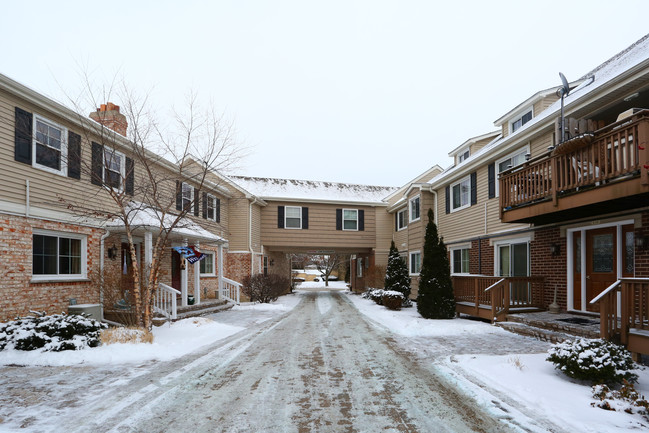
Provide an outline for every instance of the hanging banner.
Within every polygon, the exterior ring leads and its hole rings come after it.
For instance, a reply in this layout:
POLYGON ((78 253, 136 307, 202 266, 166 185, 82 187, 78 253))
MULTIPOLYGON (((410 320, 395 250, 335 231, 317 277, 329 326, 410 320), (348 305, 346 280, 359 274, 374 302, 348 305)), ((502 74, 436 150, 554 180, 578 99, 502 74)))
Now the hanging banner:
POLYGON ((196 263, 196 262, 205 259, 206 255, 200 252, 196 247, 192 246, 186 247, 173 247, 173 250, 177 252, 191 264, 196 263))

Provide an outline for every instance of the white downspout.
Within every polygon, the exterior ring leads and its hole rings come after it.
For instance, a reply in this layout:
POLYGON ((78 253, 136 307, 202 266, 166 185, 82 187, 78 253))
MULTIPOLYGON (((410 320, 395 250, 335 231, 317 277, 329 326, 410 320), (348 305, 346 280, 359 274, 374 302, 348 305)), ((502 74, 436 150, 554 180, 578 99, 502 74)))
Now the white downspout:
POLYGON ((104 288, 104 284, 103 280, 104 274, 104 261, 105 243, 105 239, 110 235, 110 231, 106 229, 106 233, 101 236, 100 241, 100 262, 99 260, 100 266, 100 301, 101 317, 103 321, 103 306, 104 298, 103 300, 104 288))
POLYGON ((25 187, 26 187, 25 208, 25 216, 29 218, 30 216, 30 182, 28 178, 24 181, 26 182, 25 187))
POLYGON ((434 221, 435 225, 438 225, 438 196, 437 191, 433 189, 432 184, 429 188, 430 192, 434 195, 434 221))

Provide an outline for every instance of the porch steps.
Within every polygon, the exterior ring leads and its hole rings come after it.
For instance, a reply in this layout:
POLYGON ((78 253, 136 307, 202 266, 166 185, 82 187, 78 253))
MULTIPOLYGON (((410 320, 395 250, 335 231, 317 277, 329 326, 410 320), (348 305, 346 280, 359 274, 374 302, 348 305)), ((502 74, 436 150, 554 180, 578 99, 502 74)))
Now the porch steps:
MULTIPOLYGON (((235 304, 229 303, 225 300, 216 300, 210 299, 199 304, 182 307, 178 307, 177 312, 177 318, 172 321, 176 321, 192 317, 198 317, 213 314, 231 309, 235 304)), ((156 326, 166 323, 168 319, 160 315, 156 315, 153 319, 153 324, 156 326)))
POLYGON ((558 319, 570 319, 576 316, 560 315, 553 315, 549 313, 541 313, 537 314, 508 314, 506 322, 497 322, 496 325, 511 332, 536 338, 540 340, 555 343, 570 339, 581 338, 599 338, 599 328, 597 323, 598 319, 587 319, 593 323, 586 325, 573 324, 558 319))

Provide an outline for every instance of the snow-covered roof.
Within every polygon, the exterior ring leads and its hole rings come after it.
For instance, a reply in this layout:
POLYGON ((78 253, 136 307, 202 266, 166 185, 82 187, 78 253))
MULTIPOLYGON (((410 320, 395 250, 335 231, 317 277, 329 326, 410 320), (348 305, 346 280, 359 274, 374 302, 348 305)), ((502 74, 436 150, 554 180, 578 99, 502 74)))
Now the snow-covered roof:
POLYGON ((249 192, 263 199, 288 200, 326 201, 341 202, 351 202, 383 204, 382 199, 397 189, 396 187, 375 186, 319 181, 267 178, 240 176, 231 176, 232 180, 249 192))
MULTIPOLYGON (((597 90, 604 86, 613 82, 616 78, 626 75, 639 66, 647 67, 649 63, 649 34, 597 67, 579 80, 584 80, 563 99, 567 113, 572 108, 585 101, 597 90)), ((499 149, 507 151, 509 144, 520 143, 520 138, 534 130, 534 127, 544 123, 548 125, 553 124, 554 120, 560 111, 561 101, 557 100, 551 105, 520 128, 506 137, 499 136, 472 155, 461 165, 451 167, 442 173, 432 178, 428 183, 434 184, 450 180, 455 173, 470 170, 475 170, 476 164, 483 164, 486 156, 499 149)))
MULTIPOLYGON (((192 240, 198 240, 203 242, 216 243, 228 243, 225 239, 213 233, 187 218, 181 218, 171 232, 176 235, 186 237, 192 240)), ((142 206, 136 210, 134 204, 128 211, 130 215, 129 219, 130 225, 133 229, 149 229, 155 232, 160 229, 161 221, 161 213, 158 211, 149 207, 142 206)), ((114 219, 106 223, 106 229, 124 229, 124 224, 121 219, 114 219)), ((176 215, 166 214, 163 221, 163 226, 168 228, 172 225, 177 216, 176 215)))

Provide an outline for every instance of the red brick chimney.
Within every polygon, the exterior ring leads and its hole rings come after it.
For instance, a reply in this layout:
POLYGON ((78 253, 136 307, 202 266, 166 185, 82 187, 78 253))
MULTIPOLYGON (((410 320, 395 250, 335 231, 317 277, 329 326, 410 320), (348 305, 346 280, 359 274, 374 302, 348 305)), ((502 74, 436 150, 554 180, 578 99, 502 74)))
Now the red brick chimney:
POLYGON ((120 107, 110 102, 106 104, 101 104, 100 108, 98 108, 96 112, 90 112, 89 117, 99 123, 123 136, 126 136, 126 134, 128 123, 125 116, 120 113, 120 107))

